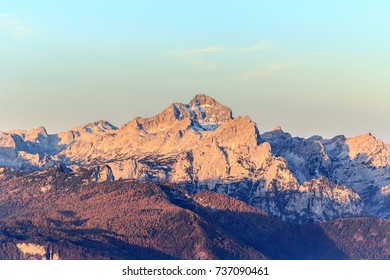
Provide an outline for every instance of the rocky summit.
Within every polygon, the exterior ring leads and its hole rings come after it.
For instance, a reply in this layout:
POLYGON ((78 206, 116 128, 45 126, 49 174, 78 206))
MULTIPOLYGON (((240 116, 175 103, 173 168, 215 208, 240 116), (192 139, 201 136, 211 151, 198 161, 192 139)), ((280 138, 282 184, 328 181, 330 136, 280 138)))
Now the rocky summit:
POLYGON ((43 127, 29 131, 19 131, 1 132, 0 137, 0 176, 4 177, 7 169, 28 173, 41 171, 53 166, 65 166, 70 169, 86 168, 94 171, 92 178, 97 182, 133 179, 145 181, 174 183, 192 194, 207 190, 233 197, 272 215, 291 222, 306 223, 328 221, 338 218, 369 216, 390 219, 390 146, 370 134, 349 138, 340 135, 328 140, 316 135, 308 139, 293 137, 279 126, 272 131, 260 133, 257 124, 248 117, 233 117, 232 110, 208 96, 199 93, 188 104, 174 103, 159 114, 148 118, 136 118, 119 128, 105 121, 100 121, 55 134, 48 134, 43 127))
POLYGON ((16 130, 0 133, 0 259, 389 259, 390 177, 390 146, 369 133, 351 138, 339 136, 330 139, 314 136, 307 139, 292 136, 279 126, 269 132, 261 132, 256 124, 247 116, 234 116, 230 109, 208 96, 199 93, 188 104, 174 103, 157 115, 147 118, 137 117, 119 128, 103 120, 51 135, 42 127, 29 131, 16 130))

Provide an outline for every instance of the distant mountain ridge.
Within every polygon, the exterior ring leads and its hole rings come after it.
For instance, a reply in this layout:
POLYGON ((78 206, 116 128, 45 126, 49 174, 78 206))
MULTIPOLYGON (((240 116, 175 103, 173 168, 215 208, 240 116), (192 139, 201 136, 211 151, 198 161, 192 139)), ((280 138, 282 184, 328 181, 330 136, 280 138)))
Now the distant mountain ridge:
MULTIPOLYGON (((93 179, 98 182, 133 179, 157 182, 168 182, 176 184, 193 194, 208 190, 233 197, 281 219, 299 223, 321 222, 341 218, 367 216, 390 218, 390 146, 370 134, 349 138, 338 136, 328 140, 316 135, 308 139, 293 137, 279 127, 270 132, 260 133, 256 124, 247 116, 234 118, 231 110, 208 96, 199 93, 188 104, 174 103, 158 115, 148 118, 136 118, 119 128, 105 121, 100 121, 51 135, 42 127, 29 131, 0 132, 0 165, 14 171, 37 172, 53 166, 65 166, 70 169, 86 168, 94 171, 93 179)), ((0 176, 5 178, 7 171, 3 167, 0 176)))

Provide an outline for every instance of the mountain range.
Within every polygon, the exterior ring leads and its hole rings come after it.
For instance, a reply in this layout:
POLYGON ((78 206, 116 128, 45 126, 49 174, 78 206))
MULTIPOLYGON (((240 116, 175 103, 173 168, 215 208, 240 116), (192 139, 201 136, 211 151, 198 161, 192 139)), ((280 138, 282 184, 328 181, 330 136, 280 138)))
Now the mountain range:
POLYGON ((256 124, 248 116, 234 117, 231 110, 208 96, 199 93, 188 104, 174 103, 158 115, 147 118, 138 117, 119 128, 106 121, 99 121, 51 135, 42 127, 30 131, 18 130, 0 133, 0 258, 9 259, 32 258, 95 259, 281 259, 390 259, 390 146, 369 133, 351 138, 339 136, 330 139, 314 136, 307 139, 292 136, 278 127, 269 132, 261 132, 256 124))

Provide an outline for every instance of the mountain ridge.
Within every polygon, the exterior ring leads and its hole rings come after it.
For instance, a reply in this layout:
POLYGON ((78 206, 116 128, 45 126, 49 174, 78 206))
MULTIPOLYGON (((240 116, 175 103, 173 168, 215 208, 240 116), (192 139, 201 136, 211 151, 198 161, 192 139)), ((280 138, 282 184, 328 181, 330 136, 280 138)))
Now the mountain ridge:
POLYGON ((56 134, 50 134, 42 127, 28 131, 16 131, 8 133, 0 132, 0 166, 27 172, 39 171, 54 165, 78 165, 96 169, 95 181, 135 179, 175 183, 193 193, 205 190, 211 190, 237 198, 253 206, 286 220, 301 223, 325 221, 343 217, 354 217, 369 215, 390 219, 388 187, 390 183, 390 146, 369 134, 348 138, 340 135, 328 140, 316 135, 307 139, 290 136, 279 127, 270 132, 260 133, 257 124, 248 117, 234 117, 231 110, 208 96, 199 93, 188 104, 174 103, 157 115, 147 118, 138 117, 118 128, 106 121, 99 121, 56 134))
POLYGON ((389 259, 390 246, 389 241, 390 221, 381 219, 365 218, 338 219, 328 222, 300 225, 286 222, 237 199, 208 190, 192 194, 175 184, 131 180, 95 182, 94 170, 82 168, 72 169, 61 166, 48 168, 42 171, 0 180, 0 259, 263 259, 389 259))

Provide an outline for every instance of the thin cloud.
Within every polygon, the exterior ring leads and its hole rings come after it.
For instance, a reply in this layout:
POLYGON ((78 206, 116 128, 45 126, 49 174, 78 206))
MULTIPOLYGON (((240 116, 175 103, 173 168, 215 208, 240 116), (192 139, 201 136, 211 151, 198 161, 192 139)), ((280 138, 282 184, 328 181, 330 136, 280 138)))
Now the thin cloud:
POLYGON ((170 52, 170 55, 173 56, 182 57, 195 56, 200 54, 204 54, 217 53, 226 50, 226 48, 222 47, 205 47, 207 48, 203 48, 189 49, 176 51, 170 52))
POLYGON ((34 30, 30 28, 23 27, 19 27, 17 28, 13 31, 12 36, 15 38, 22 38, 28 35, 29 34, 34 33, 34 30))
POLYGON ((240 75, 237 76, 237 80, 244 81, 256 79, 258 79, 271 76, 273 73, 273 72, 269 70, 267 71, 255 71, 244 73, 240 75))
POLYGON ((240 81, 247 81, 252 80, 261 79, 277 75, 277 73, 284 70, 289 69, 293 67, 293 65, 289 64, 273 64, 268 67, 264 70, 247 72, 236 76, 236 79, 240 81))
POLYGON ((254 52, 267 50, 272 48, 272 46, 271 42, 267 41, 264 41, 252 46, 239 49, 239 51, 244 52, 254 52))
POLYGON ((190 64, 194 65, 203 70, 209 70, 217 68, 217 65, 212 62, 209 57, 210 55, 219 53, 224 51, 228 49, 224 47, 215 46, 210 47, 200 48, 182 50, 174 51, 170 52, 169 55, 183 60, 190 64))
MULTIPOLYGON (((219 46, 213 46, 201 48, 186 49, 182 50, 171 51, 168 55, 184 61, 189 64, 193 65, 197 68, 203 70, 209 70, 218 68, 218 66, 215 62, 215 56, 221 54, 228 54, 232 57, 239 54, 241 52, 254 52, 261 51, 272 48, 272 45, 270 41, 263 41, 255 45, 244 48, 238 48, 219 46)), ((243 75, 240 79, 244 79, 242 80, 264 77, 271 75, 272 74, 268 72, 273 72, 278 69, 271 69, 264 71, 249 72, 243 75)), ((282 67, 275 65, 274 68, 278 67, 282 67)))
POLYGON ((28 27, 23 24, 23 22, 14 16, 9 14, 0 14, 0 30, 4 30, 12 36, 13 38, 18 39, 22 38, 30 34, 35 32, 33 29, 28 27))

